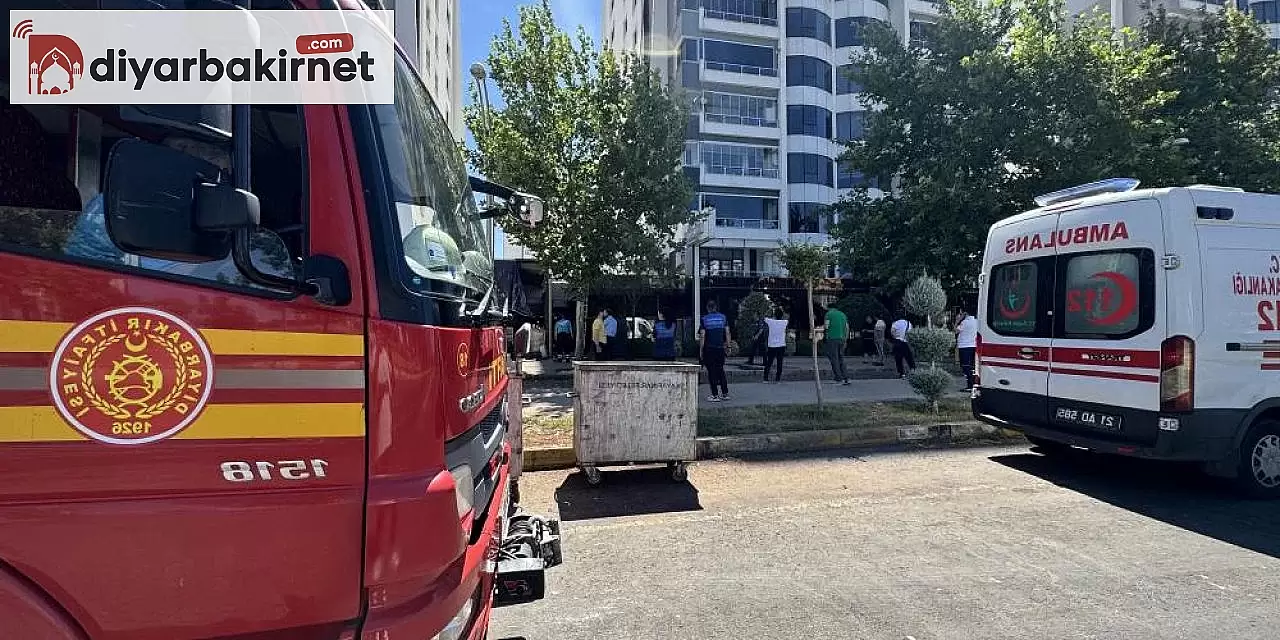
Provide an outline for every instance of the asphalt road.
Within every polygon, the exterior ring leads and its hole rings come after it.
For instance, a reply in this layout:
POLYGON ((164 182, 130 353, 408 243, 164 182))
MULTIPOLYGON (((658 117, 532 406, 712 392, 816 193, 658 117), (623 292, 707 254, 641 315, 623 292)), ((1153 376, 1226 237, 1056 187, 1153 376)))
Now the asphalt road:
POLYGON ((528 474, 521 483, 526 507, 562 517, 566 564, 551 571, 545 601, 496 610, 490 637, 542 639, 915 639, 1153 639, 1274 640, 1280 637, 1280 503, 1241 501, 1193 469, 1083 454, 1048 459, 1021 447, 893 452, 831 457, 713 461, 691 466, 688 484, 673 484, 662 470, 605 471, 605 485, 590 489, 575 471, 528 474))

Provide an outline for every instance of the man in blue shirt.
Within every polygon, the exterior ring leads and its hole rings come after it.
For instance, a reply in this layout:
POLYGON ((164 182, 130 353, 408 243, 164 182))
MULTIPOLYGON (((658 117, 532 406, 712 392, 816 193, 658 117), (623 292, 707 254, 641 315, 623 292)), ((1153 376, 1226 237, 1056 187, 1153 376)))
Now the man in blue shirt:
POLYGON ((707 315, 702 316, 699 337, 702 364, 706 365, 711 394, 707 399, 711 402, 718 402, 730 399, 725 371, 726 348, 731 339, 727 318, 719 311, 716 301, 708 301, 707 306, 707 315))
POLYGON ((604 358, 609 360, 618 358, 621 352, 618 336, 618 321, 612 314, 611 308, 605 308, 604 328, 606 339, 604 350, 605 354, 604 358))

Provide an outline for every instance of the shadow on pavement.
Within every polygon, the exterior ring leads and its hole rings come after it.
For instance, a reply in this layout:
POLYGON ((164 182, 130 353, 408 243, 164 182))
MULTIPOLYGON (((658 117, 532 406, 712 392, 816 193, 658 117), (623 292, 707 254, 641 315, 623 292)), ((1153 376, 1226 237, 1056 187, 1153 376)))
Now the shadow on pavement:
POLYGON ((1031 453, 993 456, 991 460, 1124 509, 1232 544, 1280 559, 1280 503, 1245 499, 1234 495, 1226 482, 1206 475, 1193 465, 1167 463, 1074 451, 1062 455, 1044 456, 1031 453))
POLYGON ((603 480, 599 486, 590 486, 582 472, 570 473, 555 492, 561 521, 572 521, 623 516, 701 510, 697 489, 687 481, 675 482, 666 467, 638 467, 632 468, 601 469, 603 480))

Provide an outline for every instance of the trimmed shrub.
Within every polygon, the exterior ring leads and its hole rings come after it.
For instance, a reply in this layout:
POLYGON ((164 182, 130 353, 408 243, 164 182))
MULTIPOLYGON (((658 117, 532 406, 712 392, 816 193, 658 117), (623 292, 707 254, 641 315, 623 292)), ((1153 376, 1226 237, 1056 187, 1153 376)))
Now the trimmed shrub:
POLYGON ((954 334, 949 329, 933 327, 915 327, 908 332, 907 341, 911 348, 917 362, 933 364, 944 361, 954 348, 955 344, 954 334))
POLYGON ((907 311, 919 317, 934 320, 939 319, 946 308, 947 298, 945 291, 938 279, 923 274, 909 285, 904 294, 903 304, 907 311))
POLYGON ((915 392, 923 397, 930 405, 935 413, 937 413, 939 400, 950 390, 955 381, 950 373, 942 369, 930 367, 917 369, 910 372, 907 377, 907 381, 915 392))
POLYGON ((738 305, 736 322, 734 328, 734 335, 743 350, 752 349, 755 334, 759 328, 760 321, 767 316, 774 306, 768 296, 762 292, 757 291, 749 294, 738 305))

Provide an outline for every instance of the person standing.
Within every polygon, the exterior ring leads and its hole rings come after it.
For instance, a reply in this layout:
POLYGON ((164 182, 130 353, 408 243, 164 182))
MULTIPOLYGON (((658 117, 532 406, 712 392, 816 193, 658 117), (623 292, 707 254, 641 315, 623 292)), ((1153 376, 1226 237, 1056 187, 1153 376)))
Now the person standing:
POLYGON ((957 345, 961 367, 966 377, 966 385, 964 390, 968 391, 973 389, 975 374, 975 361, 978 331, 978 324, 976 318, 962 309, 957 314, 958 321, 955 327, 957 345))
POLYGON ((622 355, 621 342, 618 332, 618 320, 612 313, 611 308, 605 308, 603 321, 604 325, 605 341, 605 360, 612 360, 617 359, 622 355))
POLYGON ((726 348, 731 339, 727 318, 719 312, 717 303, 713 300, 707 303, 707 314, 702 317, 699 332, 699 337, 701 360, 706 367, 710 391, 709 402, 718 402, 730 399, 725 371, 726 348))
POLYGON ((866 365, 870 364, 875 355, 875 318, 871 315, 866 315, 863 326, 860 332, 862 351, 862 363, 866 365))
POLYGON ((892 340, 892 348, 897 370, 901 378, 905 378, 908 371, 915 368, 914 356, 906 337, 912 328, 911 323, 904 317, 897 320, 891 325, 890 332, 892 340))
POLYGON ((668 313, 660 309, 657 321, 654 326, 654 358, 659 361, 670 362, 675 360, 676 350, 675 340, 676 330, 675 323, 668 318, 668 313))
POLYGON ((605 309, 600 309, 597 314, 592 326, 592 342, 594 346, 594 358, 597 360, 603 360, 607 359, 607 340, 605 330, 605 317, 607 313, 605 309))
POLYGON ((782 308, 777 308, 774 312, 774 317, 765 319, 767 334, 766 350, 764 358, 764 382, 769 383, 769 367, 775 362, 777 366, 773 382, 780 382, 781 378, 786 347, 786 338, 788 321, 782 308))
POLYGON ((832 368, 833 380, 844 385, 849 385, 850 383, 845 366, 844 355, 849 335, 848 317, 844 313, 834 306, 829 306, 826 311, 824 323, 825 330, 824 339, 824 346, 832 368))
POLYGON ((887 327, 884 319, 877 316, 875 319, 874 330, 874 338, 876 353, 878 357, 878 361, 874 363, 877 366, 884 366, 886 353, 886 337, 887 327))
POLYGON ((557 318, 554 324, 554 340, 556 351, 557 361, 565 362, 569 360, 573 351, 573 329, 571 321, 562 314, 557 314, 557 318))

